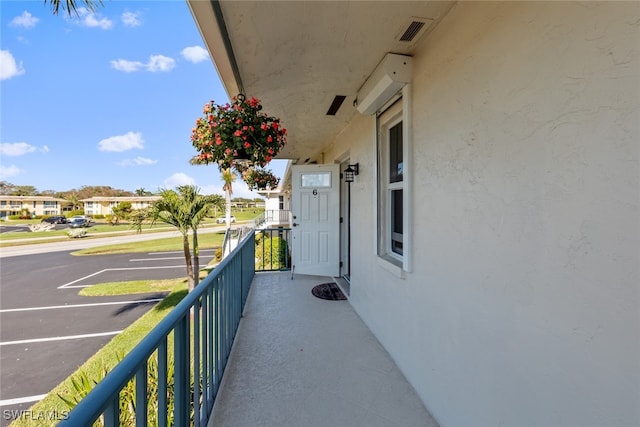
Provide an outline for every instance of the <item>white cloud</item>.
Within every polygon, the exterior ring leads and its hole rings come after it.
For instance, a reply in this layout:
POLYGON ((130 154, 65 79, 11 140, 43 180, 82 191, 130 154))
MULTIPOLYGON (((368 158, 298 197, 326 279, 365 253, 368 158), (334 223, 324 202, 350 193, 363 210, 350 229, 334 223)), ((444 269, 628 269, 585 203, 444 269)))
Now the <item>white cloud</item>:
POLYGON ((128 72, 134 72, 144 68, 146 66, 142 63, 137 61, 130 61, 121 59, 111 61, 111 66, 115 69, 119 71, 128 72))
MULTIPOLYGON (((247 184, 238 177, 232 185, 233 192, 231 196, 233 198, 239 197, 244 198, 253 199, 261 196, 257 193, 253 192, 249 190, 247 184)), ((200 193, 205 195, 212 194, 218 194, 224 196, 225 192, 222 188, 222 183, 218 185, 212 184, 201 187, 200 193)))
POLYGON ((78 21, 81 25, 86 27, 93 28, 109 29, 113 26, 113 22, 107 18, 105 18, 98 14, 92 12, 86 8, 78 8, 77 10, 79 19, 78 21))
POLYGON ((138 156, 139 157, 137 157, 133 159, 126 159, 118 163, 118 165, 123 166, 138 166, 149 165, 157 163, 157 160, 155 160, 138 156))
MULTIPOLYGON (((195 180, 191 177, 184 173, 179 172, 172 175, 164 181, 164 188, 169 189, 174 189, 178 186, 183 185, 196 185, 199 189, 202 195, 216 194, 224 196, 224 191, 221 189, 223 184, 221 180, 220 184, 210 184, 202 186, 196 184, 195 180)), ((232 198, 239 197, 253 199, 261 196, 258 194, 249 190, 245 182, 238 178, 232 185, 233 189, 232 198)))
POLYGON ((143 70, 151 72, 156 72, 161 71, 165 72, 169 71, 175 67, 175 59, 161 55, 154 55, 149 57, 149 62, 145 63, 137 61, 131 61, 123 59, 113 60, 111 62, 111 67, 119 71, 128 72, 134 72, 143 70))
POLYGON ((169 71, 175 67, 175 60, 171 58, 161 55, 152 55, 149 60, 147 66, 147 70, 151 72, 164 71, 164 72, 169 71))
POLYGON ((9 166, 5 166, 0 164, 0 179, 4 179, 16 176, 24 172, 24 171, 14 165, 9 166))
POLYGON ((24 74, 25 71, 23 67, 21 62, 17 63, 10 51, 6 50, 0 50, 0 80, 5 80, 17 76, 24 74))
POLYGON ((30 14, 28 11, 24 11, 21 15, 14 18, 10 21, 10 26, 21 27, 27 29, 31 29, 38 23, 39 19, 30 14))
POLYGON ((50 151, 48 147, 48 146, 44 145, 46 146, 42 146, 39 150, 41 152, 46 153, 50 151))
POLYGON ((185 185, 195 185, 195 180, 191 177, 184 173, 175 173, 164 181, 164 188, 169 189, 174 189, 178 186, 185 185))
POLYGON ((139 18, 140 13, 128 12, 129 11, 125 12, 121 15, 121 20, 125 26, 130 27, 136 27, 141 25, 142 23, 140 19, 139 18))
POLYGON ((98 148, 100 151, 115 152, 121 152, 136 148, 141 150, 144 146, 144 141, 140 132, 129 132, 124 135, 110 137, 102 140, 98 144, 98 148))
POLYGON ((207 60, 209 57, 208 51, 200 46, 193 46, 184 48, 181 52, 182 56, 188 61, 195 63, 198 63, 207 60))
POLYGON ((7 156, 21 156, 26 154, 31 153, 36 151, 36 147, 24 142, 17 143, 0 143, 0 154, 7 156))

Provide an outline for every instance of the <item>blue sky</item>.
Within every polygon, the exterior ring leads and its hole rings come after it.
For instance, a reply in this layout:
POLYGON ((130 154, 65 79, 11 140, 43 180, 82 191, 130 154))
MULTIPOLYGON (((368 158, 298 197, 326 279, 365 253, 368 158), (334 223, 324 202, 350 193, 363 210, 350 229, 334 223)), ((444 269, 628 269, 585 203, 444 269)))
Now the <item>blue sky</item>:
MULTIPOLYGON (((190 142, 191 129, 208 101, 225 104, 228 99, 185 1, 107 1, 92 14, 82 7, 78 16, 61 11, 56 17, 43 1, 4 1, 0 2, 1 29, 0 80, 0 179, 16 185, 32 185, 38 190, 66 191, 86 185, 104 185, 131 191, 141 188, 152 191, 184 184, 194 184, 201 188, 203 194, 222 193, 220 174, 216 166, 191 166, 188 160, 196 153, 190 142)), ((239 178, 234 185, 234 197, 256 197, 239 178)), ((284 172, 285 161, 273 161, 269 166, 278 177, 284 172)))

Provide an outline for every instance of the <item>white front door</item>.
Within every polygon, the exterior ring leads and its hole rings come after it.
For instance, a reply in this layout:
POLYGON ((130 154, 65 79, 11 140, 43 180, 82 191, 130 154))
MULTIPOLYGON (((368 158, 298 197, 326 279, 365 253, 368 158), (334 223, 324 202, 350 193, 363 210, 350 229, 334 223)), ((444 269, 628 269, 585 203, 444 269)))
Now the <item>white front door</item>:
POLYGON ((333 276, 339 276, 339 197, 340 185, 338 164, 292 166, 292 211, 293 219, 292 240, 292 265, 294 273, 314 275, 333 276))

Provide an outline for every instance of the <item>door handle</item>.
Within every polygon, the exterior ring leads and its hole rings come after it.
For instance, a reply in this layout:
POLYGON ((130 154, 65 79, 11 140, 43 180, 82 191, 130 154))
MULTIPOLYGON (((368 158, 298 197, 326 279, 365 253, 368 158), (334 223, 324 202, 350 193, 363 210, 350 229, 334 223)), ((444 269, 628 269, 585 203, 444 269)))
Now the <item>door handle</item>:
POLYGON ((300 224, 298 224, 294 222, 293 224, 292 222, 292 226, 295 227, 299 225, 300 224))

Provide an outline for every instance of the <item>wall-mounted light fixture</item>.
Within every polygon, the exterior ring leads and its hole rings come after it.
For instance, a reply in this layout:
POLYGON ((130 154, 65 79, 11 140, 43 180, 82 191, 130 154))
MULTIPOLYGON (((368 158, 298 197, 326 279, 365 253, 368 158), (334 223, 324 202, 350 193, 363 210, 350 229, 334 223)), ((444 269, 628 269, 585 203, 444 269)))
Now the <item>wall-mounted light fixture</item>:
POLYGON ((344 171, 344 176, 345 182, 349 183, 354 182, 354 180, 355 176, 359 175, 359 163, 354 163, 356 164, 349 164, 345 170, 344 171))

